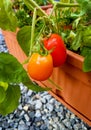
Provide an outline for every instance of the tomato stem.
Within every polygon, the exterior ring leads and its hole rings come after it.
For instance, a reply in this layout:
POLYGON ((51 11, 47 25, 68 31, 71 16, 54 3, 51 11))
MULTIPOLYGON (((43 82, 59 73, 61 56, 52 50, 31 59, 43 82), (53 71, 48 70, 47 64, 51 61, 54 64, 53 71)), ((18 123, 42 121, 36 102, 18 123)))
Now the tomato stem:
POLYGON ((63 89, 52 80, 49 78, 48 81, 54 85, 54 87, 55 85, 58 90, 62 90, 63 89))
POLYGON ((55 12, 56 24, 57 33, 59 33, 58 21, 57 16, 57 10, 55 8, 54 12, 55 12))
POLYGON ((35 26, 36 18, 37 14, 36 16, 37 12, 36 14, 36 9, 35 7, 34 12, 32 22, 31 32, 31 36, 30 47, 29 56, 31 56, 32 52, 32 50, 34 42, 34 38, 35 26))
POLYGON ((64 7, 77 7, 81 6, 77 3, 73 4, 75 3, 68 3, 56 2, 57 4, 56 3, 57 7, 56 5, 57 8, 64 7))

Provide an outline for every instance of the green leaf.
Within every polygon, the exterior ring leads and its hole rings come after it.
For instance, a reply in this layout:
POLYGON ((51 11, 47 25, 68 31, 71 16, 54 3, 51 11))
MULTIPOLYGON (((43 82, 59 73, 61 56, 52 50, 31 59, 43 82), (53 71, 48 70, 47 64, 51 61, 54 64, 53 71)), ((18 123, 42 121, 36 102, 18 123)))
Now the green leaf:
POLYGON ((5 98, 6 94, 4 88, 0 86, 0 103, 2 103, 5 98))
POLYGON ((89 0, 83 0, 85 1, 79 0, 77 0, 78 3, 83 4, 86 2, 89 2, 89 0))
POLYGON ((87 56, 90 51, 91 53, 91 48, 87 47, 82 47, 80 55, 81 55, 85 57, 87 56))
POLYGON ((82 40, 82 42, 83 40, 82 45, 87 47, 91 47, 91 26, 88 26, 88 28, 87 26, 83 32, 82 40))
POLYGON ((18 61, 15 57, 10 54, 6 53, 0 53, 0 81, 11 83, 19 83, 23 81, 23 82, 26 81, 27 74, 26 73, 26 72, 23 67, 18 61))
POLYGON ((30 80, 29 82, 25 82, 25 84, 23 81, 23 84, 29 88, 27 89, 30 89, 37 92, 46 91, 51 90, 51 88, 47 87, 48 88, 44 88, 40 86, 36 83, 34 82, 35 83, 30 83, 30 80))
POLYGON ((14 83, 18 84, 22 82, 22 83, 28 87, 30 89, 34 91, 44 91, 48 89, 45 89, 38 85, 36 85, 32 82, 28 76, 26 71, 25 71, 23 67, 18 61, 15 57, 10 54, 6 53, 0 53, 0 81, 7 82, 7 83, 11 83, 15 84, 14 83))
POLYGON ((84 72, 88 72, 91 71, 91 51, 85 58, 83 64, 83 70, 84 72))
POLYGON ((8 83, 6 82, 4 82, 0 81, 0 86, 4 88, 5 92, 6 91, 8 87, 8 83))
POLYGON ((90 1, 87 6, 86 8, 86 12, 88 16, 89 21, 91 18, 91 1, 90 1))
POLYGON ((91 34, 91 25, 87 26, 86 26, 83 31, 83 37, 86 36, 90 36, 91 34))
POLYGON ((72 43, 72 44, 71 48, 76 51, 78 50, 78 49, 81 45, 81 41, 82 35, 81 31, 78 31, 72 43))
POLYGON ((4 102, 0 103, 0 112, 3 116, 4 115, 8 114, 14 111, 17 107, 19 103, 20 93, 20 87, 16 85, 9 85, 9 86, 6 92, 6 96, 3 101, 4 102))
POLYGON ((30 47, 31 31, 31 27, 29 26, 25 26, 23 27, 18 31, 17 35, 17 39, 19 44, 27 56, 28 56, 30 47))
POLYGON ((17 20, 13 9, 12 8, 12 4, 11 0, 2 0, 2 2, 0 2, 0 28, 3 28, 1 29, 6 30, 15 31, 17 26, 17 20))
MULTIPOLYGON (((19 30, 17 34, 17 38, 18 42, 22 49, 28 57, 30 49, 30 47, 31 41, 30 43, 31 37, 31 26, 25 26, 23 27, 19 30)), ((42 33, 44 28, 44 24, 42 20, 38 21, 38 23, 36 22, 35 30, 34 35, 34 45, 37 43, 40 37, 41 33, 42 33)), ((34 47, 36 47, 35 45, 34 47)))

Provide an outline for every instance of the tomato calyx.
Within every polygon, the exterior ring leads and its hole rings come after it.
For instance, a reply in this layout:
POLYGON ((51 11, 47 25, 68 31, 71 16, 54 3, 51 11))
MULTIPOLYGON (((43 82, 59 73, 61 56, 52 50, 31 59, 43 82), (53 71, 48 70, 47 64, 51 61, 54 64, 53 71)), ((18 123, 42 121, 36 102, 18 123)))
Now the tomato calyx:
POLYGON ((42 56, 46 56, 51 53, 53 52, 54 48, 53 46, 53 48, 49 50, 46 48, 45 48, 44 44, 44 40, 45 40, 46 43, 46 39, 41 39, 42 40, 37 41, 37 42, 33 48, 31 52, 31 54, 36 53, 38 53, 42 56))

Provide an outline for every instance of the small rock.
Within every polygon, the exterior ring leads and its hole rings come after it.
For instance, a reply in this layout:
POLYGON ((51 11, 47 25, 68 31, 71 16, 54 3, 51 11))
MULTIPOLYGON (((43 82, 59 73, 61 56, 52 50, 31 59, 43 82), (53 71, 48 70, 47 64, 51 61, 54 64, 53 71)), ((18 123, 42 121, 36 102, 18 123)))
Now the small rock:
POLYGON ((41 122, 42 120, 42 118, 40 117, 36 117, 35 120, 35 122, 41 122))
POLYGON ((46 115, 43 115, 42 118, 44 120, 47 118, 46 115))
POLYGON ((69 119, 70 119, 70 113, 66 113, 66 118, 69 119))
POLYGON ((33 111, 29 112, 29 116, 30 118, 34 118, 35 114, 35 113, 36 112, 33 111))
POLYGON ((48 130, 53 130, 53 126, 51 125, 49 125, 48 130))
POLYGON ((25 113, 24 117, 27 122, 30 120, 29 116, 26 114, 25 113))
POLYGON ((43 124, 42 126, 41 124, 40 130, 48 130, 47 126, 45 125, 47 124, 43 124))
POLYGON ((40 117, 41 115, 41 114, 40 110, 37 110, 35 114, 35 117, 40 117))
POLYGON ((20 120, 19 125, 22 125, 26 123, 22 120, 20 120))
POLYGON ((28 111, 29 106, 27 105, 26 105, 22 108, 26 111, 28 111))
POLYGON ((44 111, 45 114, 48 113, 48 109, 45 108, 44 111))
POLYGON ((51 117, 53 118, 55 124, 56 123, 60 120, 59 119, 58 117, 53 117, 55 118, 51 117))
POLYGON ((46 99, 42 98, 41 97, 41 102, 45 104, 46 103, 46 99))
POLYGON ((31 96, 33 92, 32 90, 28 90, 27 95, 27 96, 31 96))
POLYGON ((7 121, 3 121, 2 126, 2 127, 7 128, 9 127, 9 123, 7 121))
POLYGON ((45 99, 48 101, 51 99, 51 95, 45 95, 44 98, 45 99))
POLYGON ((0 127, 0 130, 2 130, 2 127, 0 127))
POLYGON ((50 103, 54 105, 55 104, 55 100, 56 99, 52 98, 49 100, 49 104, 50 103))
POLYGON ((35 130, 35 127, 34 126, 30 126, 29 130, 35 130))
POLYGON ((73 114, 71 114, 70 118, 75 119, 75 115, 73 114))
POLYGON ((72 129, 71 123, 68 119, 64 119, 63 122, 66 127, 70 129, 72 129))
POLYGON ((19 116, 23 116, 25 113, 24 109, 23 112, 22 110, 19 116))
POLYGON ((39 100, 37 100, 35 105, 35 109, 41 109, 42 107, 42 102, 39 100))
POLYGON ((48 103, 47 102, 46 107, 50 112, 52 112, 54 108, 53 109, 53 105, 52 105, 48 103))
POLYGON ((58 126, 58 130, 68 130, 68 128, 67 128, 62 124, 64 123, 59 123, 58 126))
POLYGON ((22 110, 22 106, 23 105, 19 104, 18 109, 21 110, 22 110))
POLYGON ((82 128, 81 124, 77 123, 78 124, 74 124, 73 128, 76 130, 78 130, 82 129, 82 128))
POLYGON ((70 121, 72 126, 74 126, 75 122, 76 123, 75 119, 72 119, 71 117, 70 121))
POLYGON ((29 130, 29 127, 28 126, 24 124, 20 124, 18 127, 18 130, 29 130))

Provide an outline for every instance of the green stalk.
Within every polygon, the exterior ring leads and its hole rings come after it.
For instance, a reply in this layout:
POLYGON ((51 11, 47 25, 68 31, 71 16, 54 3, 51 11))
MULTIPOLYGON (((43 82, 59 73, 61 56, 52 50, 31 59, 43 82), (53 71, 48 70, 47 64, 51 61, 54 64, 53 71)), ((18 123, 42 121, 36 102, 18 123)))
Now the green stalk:
POLYGON ((57 8, 62 7, 79 7, 79 4, 77 3, 68 3, 56 2, 57 8))
POLYGON ((39 12, 40 15, 43 16, 47 16, 47 14, 42 10, 44 9, 40 9, 42 8, 33 0, 24 0, 24 2, 28 7, 30 10, 32 6, 32 10, 35 8, 37 8, 39 12))
POLYGON ((35 7, 34 12, 32 21, 31 34, 31 38, 30 45, 30 49, 29 53, 30 51, 29 55, 31 56, 32 52, 32 50, 34 43, 34 36, 35 28, 36 18, 37 14, 36 9, 35 7))
POLYGON ((45 24, 43 24, 43 26, 40 31, 37 37, 36 38, 37 41, 39 37, 40 39, 41 33, 42 35, 44 28, 45 30, 45 24))
POLYGON ((54 82, 54 81, 49 78, 48 81, 55 86, 57 86, 55 87, 59 90, 62 90, 62 88, 59 88, 61 87, 54 82))
POLYGON ((53 6, 52 10, 49 16, 49 20, 50 19, 53 13, 56 8, 56 2, 53 6))
POLYGON ((56 2, 53 0, 47 0, 52 4, 54 4, 56 2))
POLYGON ((59 29, 57 16, 58 14, 57 15, 57 10, 55 10, 55 14, 56 22, 57 33, 59 33, 59 29))

